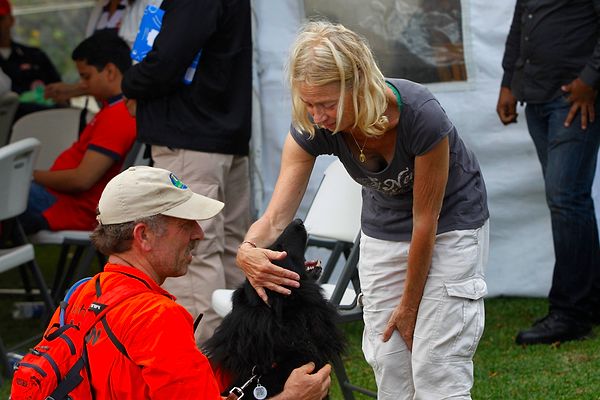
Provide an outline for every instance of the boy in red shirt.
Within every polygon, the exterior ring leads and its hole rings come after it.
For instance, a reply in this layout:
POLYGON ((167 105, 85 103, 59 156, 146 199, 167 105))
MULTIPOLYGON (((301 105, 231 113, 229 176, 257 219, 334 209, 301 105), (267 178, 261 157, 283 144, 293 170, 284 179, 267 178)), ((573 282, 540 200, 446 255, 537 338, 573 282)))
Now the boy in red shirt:
POLYGON ((95 210, 102 191, 109 180, 121 171, 122 164, 136 137, 136 129, 135 118, 130 116, 124 104, 121 92, 121 82, 123 74, 131 65, 130 50, 127 44, 117 36, 101 32, 86 39, 77 46, 72 54, 81 78, 81 83, 103 106, 100 111, 85 128, 76 142, 58 156, 51 168, 47 171, 35 170, 27 210, 19 218, 27 234, 44 229, 57 230, 92 230, 96 225, 95 210))

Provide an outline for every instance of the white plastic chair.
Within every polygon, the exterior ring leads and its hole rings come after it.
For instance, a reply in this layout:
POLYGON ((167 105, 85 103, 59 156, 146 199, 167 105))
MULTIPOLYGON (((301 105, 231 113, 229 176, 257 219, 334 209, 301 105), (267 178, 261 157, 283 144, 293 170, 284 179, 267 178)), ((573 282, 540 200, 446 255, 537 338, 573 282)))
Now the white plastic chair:
MULTIPOLYGON (((361 186, 348 175, 340 161, 336 159, 325 170, 323 179, 314 197, 304 222, 309 237, 308 246, 324 247, 331 250, 331 254, 323 268, 321 283, 326 298, 330 299, 337 287, 336 283, 329 283, 333 271, 342 253, 348 258, 360 231, 360 215, 362 202, 361 193, 361 186)), ((219 315, 224 316, 231 311, 231 296, 234 290, 228 289, 218 289, 213 293, 212 306, 219 315)), ((351 306, 355 301, 356 294, 346 287, 335 305, 351 306)))
MULTIPOLYGON (((33 138, 29 138, 4 146, 0 148, 0 208, 0 220, 5 230, 12 225, 11 236, 13 247, 0 249, 0 273, 19 267, 26 266, 31 274, 40 291, 40 295, 46 306, 46 311, 51 312, 54 308, 54 304, 40 270, 35 260, 34 249, 27 239, 16 217, 26 210, 34 161, 40 145, 39 141, 33 138)), ((0 360, 8 369, 8 361, 6 357, 6 352, 0 340, 0 360)), ((10 371, 6 369, 9 375, 10 371)))
POLYGON ((341 162, 336 159, 326 169, 322 180, 310 206, 304 222, 307 230, 312 237, 353 243, 360 230, 360 219, 362 203, 361 186, 349 176, 341 162))
MULTIPOLYGON (((12 129, 11 143, 27 137, 36 137, 41 143, 41 147, 35 168, 45 170, 49 169, 59 154, 70 146, 78 138, 81 109, 77 108, 59 108, 55 109, 45 110, 28 114, 16 121, 12 129)), ((92 118, 93 114, 88 113, 88 118, 92 118)))
POLYGON ((360 231, 360 220, 362 201, 361 186, 349 176, 341 162, 336 159, 326 169, 322 180, 310 206, 305 219, 305 224, 309 237, 307 247, 322 247, 331 251, 323 270, 321 281, 325 287, 329 286, 335 268, 342 254, 347 259, 360 231))
MULTIPOLYGON (((361 186, 349 176, 340 161, 336 159, 327 168, 304 221, 309 237, 307 247, 315 246, 329 249, 331 253, 323 268, 323 272, 320 279, 324 296, 337 308, 340 315, 340 322, 349 322, 362 318, 362 309, 359 303, 360 291, 357 268, 358 263, 360 232, 360 219, 362 203, 361 186), (342 254, 346 257, 338 277, 333 281, 333 272, 342 254)), ((341 359, 336 359, 332 363, 345 400, 354 400, 353 392, 357 391, 371 397, 377 397, 374 392, 351 384, 341 359)), ((224 318, 232 309, 231 297, 234 291, 229 289, 217 289, 212 296, 212 306, 216 313, 224 318)))
POLYGON ((10 135, 14 116, 18 107, 19 101, 19 97, 17 93, 13 92, 8 92, 0 97, 0 146, 4 146, 9 142, 11 134, 10 135))

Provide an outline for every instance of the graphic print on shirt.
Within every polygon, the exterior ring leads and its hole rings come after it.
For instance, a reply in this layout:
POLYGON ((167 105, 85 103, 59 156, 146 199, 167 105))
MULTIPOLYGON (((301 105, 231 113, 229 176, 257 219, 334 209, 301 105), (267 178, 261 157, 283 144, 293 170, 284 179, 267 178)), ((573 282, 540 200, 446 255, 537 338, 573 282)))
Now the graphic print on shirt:
POLYGON ((398 174, 397 179, 386 179, 382 181, 375 177, 369 177, 357 178, 356 181, 360 184, 364 186, 381 192, 387 195, 396 195, 412 191, 414 180, 414 172, 407 166, 398 174))

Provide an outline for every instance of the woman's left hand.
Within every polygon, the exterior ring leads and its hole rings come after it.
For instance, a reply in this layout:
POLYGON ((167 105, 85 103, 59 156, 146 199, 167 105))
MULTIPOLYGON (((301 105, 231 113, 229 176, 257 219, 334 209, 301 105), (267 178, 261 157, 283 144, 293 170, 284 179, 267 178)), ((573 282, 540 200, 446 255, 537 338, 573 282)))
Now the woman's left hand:
POLYGON ((400 304, 394 310, 386 326, 386 328, 382 336, 383 342, 387 342, 391 337, 394 331, 397 330, 402 338, 405 342, 409 350, 412 351, 413 337, 415 328, 418 309, 412 309, 405 307, 400 304))
POLYGON ((448 176, 449 164, 449 140, 446 136, 428 152, 415 158, 413 194, 413 229, 408 259, 406 278, 400 302, 393 311, 382 336, 383 341, 387 342, 395 330, 397 330, 411 352, 412 350, 413 340, 419 306, 427 279, 431 263, 437 228, 437 221, 441 209, 448 176))

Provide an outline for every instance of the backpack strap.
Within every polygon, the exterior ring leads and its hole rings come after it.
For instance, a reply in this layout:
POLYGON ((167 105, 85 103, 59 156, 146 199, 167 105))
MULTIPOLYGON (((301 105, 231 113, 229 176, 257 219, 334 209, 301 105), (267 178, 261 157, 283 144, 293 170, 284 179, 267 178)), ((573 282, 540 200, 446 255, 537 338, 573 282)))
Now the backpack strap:
POLYGON ((64 319, 65 319, 66 310, 68 306, 68 302, 73 294, 77 288, 91 279, 93 277, 87 277, 80 280, 71 286, 71 287, 67 292, 64 299, 60 302, 60 306, 59 323, 61 327, 65 325, 64 319))
MULTIPOLYGON (((108 337, 117 349, 127 358, 131 360, 125 347, 120 340, 119 340, 110 327, 105 317, 100 318, 100 322, 103 326, 106 333, 108 337)), ((96 279, 95 286, 96 295, 98 299, 105 298, 102 295, 102 291, 100 283, 100 279, 96 279)), ((136 277, 129 274, 124 273, 122 274, 139 280, 147 286, 146 282, 136 277)), ((147 291, 146 289, 141 292, 147 291)), ((147 288, 150 289, 150 287, 147 288)))

